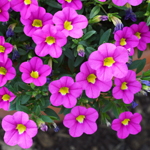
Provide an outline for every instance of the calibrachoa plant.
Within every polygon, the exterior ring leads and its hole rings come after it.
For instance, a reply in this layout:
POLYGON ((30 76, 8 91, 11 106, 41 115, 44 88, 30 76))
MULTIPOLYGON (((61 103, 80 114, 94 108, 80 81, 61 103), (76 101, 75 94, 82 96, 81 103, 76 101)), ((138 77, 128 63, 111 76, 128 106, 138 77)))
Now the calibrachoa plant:
POLYGON ((84 134, 94 134, 99 126, 99 122, 106 125, 111 124, 111 128, 116 131, 116 136, 122 139, 126 138, 131 134, 138 134, 141 130, 140 124, 142 117, 139 113, 131 112, 131 108, 138 107, 138 103, 135 99, 135 95, 143 94, 146 95, 150 90, 150 70, 141 72, 146 64, 146 59, 141 59, 142 54, 149 48, 150 40, 150 0, 75 0, 0 0, 0 107, 6 111, 16 110, 15 114, 5 116, 2 121, 2 127, 5 131, 4 138, 5 143, 11 146, 18 145, 23 149, 30 148, 33 143, 32 139, 37 133, 39 129, 45 132, 52 127, 56 133, 60 130, 55 121, 60 119, 57 113, 51 108, 60 108, 59 114, 64 114, 63 125, 68 128, 69 134, 73 137, 78 137, 84 134), (138 55, 138 60, 132 60, 134 55, 138 55), (109 116, 110 112, 114 115, 109 116))

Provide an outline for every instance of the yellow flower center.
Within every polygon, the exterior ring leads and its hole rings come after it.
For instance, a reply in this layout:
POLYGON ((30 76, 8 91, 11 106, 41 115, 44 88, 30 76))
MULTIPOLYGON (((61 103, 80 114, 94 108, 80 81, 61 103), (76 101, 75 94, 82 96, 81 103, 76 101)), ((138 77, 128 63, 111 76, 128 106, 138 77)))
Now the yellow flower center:
POLYGON ((102 65, 109 67, 111 67, 115 62, 112 57, 108 57, 106 58, 105 58, 103 63, 105 63, 102 65))
POLYGON ((90 74, 87 78, 87 79, 89 83, 93 83, 94 84, 96 80, 94 79, 98 78, 93 74, 90 74))
POLYGON ((141 35, 140 37, 141 33, 137 32, 134 34, 139 38, 137 39, 141 39, 141 35))
POLYGON ((55 38, 51 36, 49 36, 47 37, 45 43, 46 41, 49 45, 53 45, 51 44, 55 43, 55 38))
POLYGON ((25 126, 22 124, 18 124, 16 128, 17 129, 18 129, 19 134, 22 134, 25 130, 26 132, 26 126, 25 126))
POLYGON ((69 93, 69 88, 67 87, 62 87, 63 88, 60 88, 59 92, 63 95, 67 95, 65 94, 69 93))
POLYGON ((31 4, 31 0, 24 0, 25 5, 27 5, 31 4))
POLYGON ((32 75, 30 76, 36 79, 40 76, 39 75, 37 71, 32 71, 30 75, 32 75))
POLYGON ((79 123, 83 123, 85 116, 83 115, 79 115, 76 119, 79 123))
POLYGON ((121 123, 124 125, 128 125, 128 122, 131 120, 129 119, 124 119, 121 123))
POLYGON ((120 45, 123 46, 127 44, 126 41, 125 37, 124 39, 123 37, 120 41, 120 45))
POLYGON ((66 2, 71 3, 72 0, 65 0, 66 2))
POLYGON ((37 27, 42 27, 43 25, 42 26, 42 21, 38 19, 34 19, 33 24, 32 22, 32 26, 37 27))
POLYGON ((73 25, 72 27, 71 22, 67 21, 65 21, 64 26, 65 29, 68 30, 68 31, 73 29, 73 25))
POLYGON ((0 53, 4 53, 5 51, 5 46, 4 48, 1 44, 0 47, 0 53))
POLYGON ((123 82, 121 86, 121 89, 124 90, 128 89, 127 85, 126 84, 128 83, 124 82, 123 82))
POLYGON ((6 94, 2 96, 3 101, 8 101, 10 99, 10 95, 6 94))
POLYGON ((4 75, 8 72, 7 71, 4 67, 0 67, 0 75, 4 75))

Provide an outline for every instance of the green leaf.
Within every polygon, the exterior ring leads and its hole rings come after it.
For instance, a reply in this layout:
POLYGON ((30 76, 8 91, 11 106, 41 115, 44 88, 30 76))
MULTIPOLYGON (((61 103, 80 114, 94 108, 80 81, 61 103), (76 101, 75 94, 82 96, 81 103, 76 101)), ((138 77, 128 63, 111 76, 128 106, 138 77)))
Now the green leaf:
POLYGON ((36 108, 35 112, 36 116, 39 116, 41 112, 41 109, 39 104, 36 108))
POLYGON ((72 74, 74 71, 74 60, 72 59, 68 59, 68 66, 72 74))
POLYGON ((18 82, 18 84, 22 89, 29 90, 32 88, 25 83, 23 82, 18 82))
POLYGON ((82 41, 86 40, 92 36, 93 35, 97 33, 95 32, 97 31, 93 30, 88 32, 82 37, 82 41))
POLYGON ((81 64, 84 59, 84 57, 82 57, 78 56, 75 61, 74 66, 75 67, 76 67, 81 64))
POLYGON ((44 122, 53 123, 53 121, 50 117, 43 115, 40 116, 40 117, 44 122))
POLYGON ((56 117, 59 121, 60 119, 56 112, 53 110, 49 108, 46 108, 44 112, 49 116, 52 117, 50 116, 56 117))
POLYGON ((138 58, 140 58, 142 56, 143 52, 143 51, 138 50, 138 58))
POLYGON ((15 33, 19 33, 23 32, 23 27, 15 27, 14 30, 15 33))
POLYGON ((86 49, 89 54, 90 54, 95 51, 97 51, 92 47, 87 47, 86 49))
POLYGON ((17 111, 22 111, 28 113, 26 114, 31 114, 31 112, 28 107, 20 105, 17 105, 16 107, 17 111))
POLYGON ((104 43, 108 42, 111 32, 111 29, 109 29, 103 33, 100 39, 99 44, 100 45, 104 43))
POLYGON ((119 114, 117 108, 118 107, 114 104, 112 104, 112 109, 114 114, 116 118, 119 118, 119 114))
POLYGON ((31 97, 31 95, 21 95, 21 99, 20 97, 21 101, 21 104, 26 104, 27 102, 31 97))
POLYGON ((95 6, 91 11, 90 15, 89 16, 90 19, 97 15, 100 11, 100 7, 99 6, 95 6))
POLYGON ((102 110, 103 113, 106 112, 112 108, 112 103, 110 102, 108 102, 102 110))
POLYGON ((58 3, 54 1, 48 1, 46 0, 45 3, 50 6, 54 8, 56 8, 61 9, 61 5, 58 3))
POLYGON ((150 15, 147 19, 147 26, 149 26, 150 24, 150 15))
POLYGON ((142 71, 146 63, 146 58, 145 58, 142 60, 141 61, 137 68, 136 72, 137 74, 142 71))
POLYGON ((74 60, 75 59, 74 56, 73 51, 69 50, 71 49, 66 49, 66 51, 64 51, 64 54, 70 59, 74 60))

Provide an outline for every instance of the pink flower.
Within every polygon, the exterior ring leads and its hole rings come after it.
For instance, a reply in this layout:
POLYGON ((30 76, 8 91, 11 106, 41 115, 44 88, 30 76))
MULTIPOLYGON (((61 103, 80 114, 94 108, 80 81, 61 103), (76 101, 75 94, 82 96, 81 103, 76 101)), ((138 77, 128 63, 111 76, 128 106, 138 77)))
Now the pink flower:
POLYGON ((42 7, 38 7, 37 11, 33 12, 31 12, 31 16, 27 19, 23 19, 21 16, 21 20, 22 24, 26 25, 25 26, 24 29, 24 33, 28 36, 32 37, 33 33, 38 29, 42 29, 43 26, 47 24, 52 24, 52 15, 50 13, 46 13, 46 10, 42 7))
POLYGON ((10 2, 7 0, 0 0, 0 20, 1 22, 5 22, 9 20, 9 15, 8 10, 10 7, 10 2))
POLYGON ((119 119, 114 119, 112 123, 111 128, 116 131, 117 131, 117 135, 120 139, 124 139, 130 135, 128 134, 132 134, 134 135, 140 132, 141 130, 141 126, 139 125, 140 121, 141 123, 142 117, 139 113, 135 113, 133 114, 130 112, 126 111, 126 112, 121 113, 119 117, 119 119))
POLYGON ((55 26, 51 25, 45 25, 40 31, 40 29, 35 31, 32 37, 33 40, 37 45, 35 49, 35 52, 37 55, 42 57, 47 55, 48 54, 52 57, 56 58, 60 57, 62 53, 62 49, 61 47, 65 45, 67 43, 67 39, 66 37, 62 32, 58 31, 57 30, 55 26))
POLYGON ((7 58, 8 58, 8 54, 12 52, 11 51, 13 50, 13 45, 12 45, 9 43, 5 43, 5 40, 3 36, 0 36, 0 62, 6 62, 7 58))
POLYGON ((57 106, 63 105, 63 106, 67 108, 71 108, 75 106, 77 102, 77 98, 81 95, 82 91, 82 89, 79 83, 74 82, 74 81, 71 77, 65 76, 63 77, 62 77, 58 80, 52 81, 49 86, 49 91, 53 94, 50 96, 50 100, 52 104, 52 105, 57 106))
POLYGON ((149 28, 146 23, 147 22, 140 22, 139 25, 135 24, 131 25, 130 28, 132 29, 133 33, 133 34, 137 36, 139 40, 139 44, 137 46, 138 49, 142 51, 144 51, 147 47, 147 43, 150 43, 150 33, 149 28))
POLYGON ((124 27, 123 30, 117 30, 119 31, 115 32, 114 39, 116 40, 115 45, 118 46, 122 46, 129 50, 130 52, 129 56, 130 55, 131 57, 134 53, 134 47, 135 47, 137 46, 139 42, 138 37, 133 34, 132 29, 131 29, 128 27, 124 27))
POLYGON ((62 8, 69 7, 74 8, 76 10, 80 10, 82 8, 82 4, 81 0, 57 0, 58 2, 62 4, 62 8))
POLYGON ((70 36, 74 38, 78 38, 82 37, 83 33, 82 29, 86 28, 87 24, 88 26, 88 21, 86 17, 82 15, 78 15, 76 11, 72 8, 68 7, 66 7, 61 11, 59 11, 55 13, 53 18, 53 22, 56 26, 57 29, 63 32, 66 36, 70 36))
POLYGON ((82 135, 83 133, 90 134, 94 134, 92 133, 96 132, 97 128, 97 124, 95 123, 98 118, 98 116, 99 116, 97 111, 93 108, 88 108, 86 109, 85 107, 78 106, 74 107, 71 111, 71 113, 67 114, 64 119, 63 121, 64 127, 65 125, 68 129, 69 127, 69 134, 73 137, 78 137, 82 135))
POLYGON ((9 110, 9 108, 10 102, 14 100, 16 96, 5 87, 2 87, 0 90, 0 108, 2 108, 7 111, 9 110))
POLYGON ((36 123, 34 121, 30 120, 29 121, 29 117, 26 113, 19 111, 15 113, 12 116, 10 115, 5 116, 2 121, 2 128, 6 131, 4 137, 4 139, 5 143, 11 146, 15 146, 17 144, 22 148, 24 149, 29 148, 32 146, 33 142, 32 137, 34 137, 37 133, 38 129, 36 123))
POLYGON ((32 12, 33 12, 37 11, 38 7, 38 1, 36 0, 12 0, 10 1, 11 7, 14 11, 19 12, 21 13, 21 17, 25 19, 28 19, 30 17, 31 13, 32 12))
POLYGON ((126 63, 127 62, 129 58, 127 50, 123 47, 119 46, 117 47, 113 44, 109 43, 105 43, 99 46, 97 51, 92 52, 90 56, 89 57, 89 64, 92 69, 96 70, 96 74, 98 79, 102 81, 108 82, 109 81, 113 78, 113 76, 118 78, 122 78, 127 74, 128 70, 126 63))
POLYGON ((136 6, 142 3, 143 0, 112 0, 114 4, 119 6, 123 6, 127 3, 128 3, 133 6, 136 6))
POLYGON ((112 86, 112 80, 111 80, 107 82, 106 82, 99 80, 96 74, 96 70, 92 69, 89 65, 89 62, 87 61, 82 64, 80 68, 80 72, 76 75, 76 82, 80 84, 88 97, 91 98, 97 98, 100 94, 101 90, 103 92, 109 91, 112 86))
POLYGON ((12 61, 8 58, 5 62, 1 63, 3 62, 0 62, 0 87, 4 86, 6 84, 7 80, 11 80, 16 76, 16 72, 15 68, 12 67, 12 61))
POLYGON ((114 81, 116 86, 113 89, 112 94, 113 92, 113 97, 116 99, 123 99, 123 102, 127 104, 130 104, 134 99, 134 94, 140 91, 142 86, 141 87, 141 83, 140 82, 136 80, 136 73, 134 71, 130 70, 128 70, 128 72, 126 76, 120 79, 116 78, 115 79, 114 81))
POLYGON ((22 80, 26 83, 32 83, 32 82, 37 86, 43 86, 46 82, 46 76, 47 76, 51 73, 51 69, 50 66, 46 65, 43 65, 43 61, 39 58, 38 57, 35 57, 31 58, 29 62, 23 62, 20 66, 19 70, 24 73, 22 75, 22 80))
POLYGON ((100 0, 98 1, 104 2, 107 0, 100 0))

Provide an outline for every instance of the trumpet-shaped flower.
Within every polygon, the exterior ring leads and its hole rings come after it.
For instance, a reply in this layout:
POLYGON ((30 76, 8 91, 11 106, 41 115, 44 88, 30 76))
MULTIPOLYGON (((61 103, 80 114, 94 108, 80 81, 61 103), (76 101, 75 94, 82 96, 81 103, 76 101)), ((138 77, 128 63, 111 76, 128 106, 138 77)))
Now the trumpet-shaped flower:
POLYGON ((96 71, 89 66, 89 62, 87 61, 82 64, 80 68, 80 72, 76 75, 76 82, 80 84, 88 97, 91 98, 97 98, 100 94, 101 90, 103 92, 109 91, 112 86, 112 80, 107 82, 106 82, 99 80, 96 74, 96 71))
POLYGON ((3 36, 0 36, 0 62, 6 62, 7 58, 8 58, 8 54, 12 52, 11 51, 13 50, 13 45, 12 45, 9 43, 5 43, 5 40, 3 36))
POLYGON ((128 72, 126 76, 120 79, 119 78, 115 78, 115 80, 114 81, 116 86, 113 89, 112 94, 113 92, 113 97, 117 99, 123 99, 123 102, 127 104, 130 104, 134 99, 134 94, 140 91, 142 86, 141 87, 141 83, 140 82, 136 80, 136 73, 134 71, 130 70, 128 70, 128 72))
POLYGON ((14 100, 16 96, 10 91, 5 87, 2 87, 0 90, 0 108, 2 108, 7 111, 9 110, 9 108, 10 102, 14 100))
POLYGON ((93 108, 86 108, 81 106, 77 106, 75 107, 71 110, 71 113, 67 114, 64 119, 63 121, 64 127, 65 125, 68 129, 69 127, 69 134, 73 137, 78 137, 82 135, 83 133, 90 134, 94 134, 92 133, 96 132, 97 128, 97 124, 95 123, 98 118, 98 112, 93 108))
POLYGON ((14 146, 17 144, 21 147, 21 148, 26 149, 31 147, 33 143, 32 137, 34 137, 37 133, 38 129, 36 123, 34 121, 30 120, 29 121, 29 117, 26 113, 19 111, 12 115, 8 115, 3 118, 2 123, 2 128, 4 129, 5 133, 4 137, 4 141, 7 145, 14 146))
POLYGON ((89 57, 89 64, 92 69, 96 70, 96 75, 98 79, 102 81, 106 81, 106 82, 112 79, 113 76, 118 78, 122 78, 127 74, 128 70, 126 63, 127 62, 129 58, 127 50, 123 47, 119 46, 117 47, 113 44, 109 43, 105 43, 105 44, 100 45, 97 51, 92 52, 90 56, 89 57))
POLYGON ((139 123, 141 122, 142 118, 142 117, 139 113, 135 113, 133 114, 130 112, 126 111, 126 112, 121 113, 119 117, 119 119, 114 119, 112 123, 111 128, 116 131, 117 131, 117 135, 120 139, 124 139, 128 137, 130 135, 128 134, 133 134, 133 135, 137 134, 141 131, 141 127, 139 123))
POLYGON ((63 77, 62 77, 58 80, 52 81, 49 86, 49 91, 53 94, 50 96, 50 100, 52 104, 52 105, 57 106, 63 105, 63 106, 67 108, 71 108, 75 106, 77 102, 77 98, 82 94, 82 88, 79 83, 74 82, 74 81, 71 77, 65 76, 63 77))
POLYGON ((123 1, 117 0, 112 0, 115 5, 119 6, 123 6, 127 3, 128 3, 133 6, 136 6, 142 3, 143 0, 121 0, 123 1))
POLYGON ((138 49, 142 51, 144 51, 147 47, 147 43, 149 43, 150 41, 150 33, 149 28, 146 23, 147 22, 140 22, 139 25, 135 24, 131 25, 130 27, 132 30, 134 35, 138 37, 139 41, 139 44, 137 46, 138 49))
POLYGON ((8 11, 10 7, 10 2, 7 0, 0 0, 0 20, 1 22, 5 22, 9 20, 9 15, 8 11))
POLYGON ((1 63, 3 62, 0 62, 0 87, 4 86, 6 84, 7 80, 11 80, 16 76, 16 72, 15 68, 12 67, 12 61, 8 58, 5 62, 1 63))
POLYGON ((22 80, 26 83, 32 83, 32 82, 37 86, 43 86, 46 82, 47 79, 45 78, 51 73, 51 69, 50 66, 46 65, 43 65, 43 61, 39 58, 38 57, 35 57, 31 58, 29 62, 23 62, 20 66, 19 70, 24 73, 22 75, 22 80))
POLYGON ((56 26, 57 29, 63 32, 66 36, 70 36, 74 38, 78 38, 82 37, 83 33, 82 29, 86 28, 87 24, 88 26, 88 21, 86 17, 82 15, 78 15, 76 11, 72 8, 68 7, 66 7, 61 11, 59 11, 54 14, 53 18, 53 22, 56 26))
POLYGON ((31 14, 29 18, 27 19, 25 19, 21 17, 21 21, 23 25, 25 25, 24 29, 24 33, 28 36, 32 37, 33 33, 38 29, 43 29, 41 28, 47 24, 52 24, 52 15, 50 13, 46 13, 46 10, 42 7, 38 7, 38 8, 35 12, 31 12, 31 14))
POLYGON ((14 11, 19 12, 21 13, 21 17, 25 19, 28 19, 30 17, 31 13, 31 12, 35 12, 38 8, 38 1, 36 0, 12 0, 10 1, 11 7, 14 11))
POLYGON ((134 47, 135 47, 139 44, 139 40, 137 36, 133 34, 132 29, 128 27, 124 27, 123 30, 120 30, 115 33, 114 38, 116 40, 115 45, 117 46, 121 46, 127 48, 125 49, 129 49, 130 53, 129 55, 132 56, 134 53, 134 47))
POLYGON ((51 25, 46 25, 40 30, 35 31, 32 37, 33 40, 37 45, 35 49, 35 52, 37 55, 42 57, 47 55, 48 54, 52 57, 56 58, 60 57, 62 53, 62 49, 61 47, 65 45, 67 43, 67 39, 65 35, 62 32, 58 31, 57 30, 55 26, 51 25))
POLYGON ((57 0, 58 2, 62 4, 62 8, 69 7, 74 8, 76 10, 80 10, 82 8, 82 4, 81 0, 57 0))

